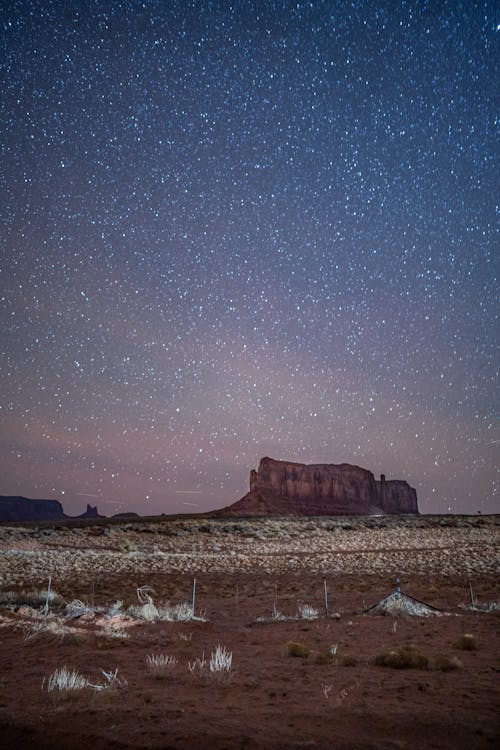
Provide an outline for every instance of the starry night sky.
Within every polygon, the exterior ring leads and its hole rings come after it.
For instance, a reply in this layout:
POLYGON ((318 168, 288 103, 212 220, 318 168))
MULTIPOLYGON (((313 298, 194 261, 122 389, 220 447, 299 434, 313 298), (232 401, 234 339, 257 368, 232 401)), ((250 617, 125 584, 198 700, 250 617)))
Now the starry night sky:
POLYGON ((191 512, 225 506, 247 492, 249 472, 264 455, 303 462, 353 463, 414 485, 422 512, 498 512, 498 249, 495 199, 498 195, 494 94, 498 84, 499 17, 492 2, 404 0, 280 0, 128 0, 10 0, 0 12, 2 74, 1 121, 2 382, 1 493, 60 499, 68 513, 81 513, 89 501, 107 515, 126 510, 148 513, 191 512))

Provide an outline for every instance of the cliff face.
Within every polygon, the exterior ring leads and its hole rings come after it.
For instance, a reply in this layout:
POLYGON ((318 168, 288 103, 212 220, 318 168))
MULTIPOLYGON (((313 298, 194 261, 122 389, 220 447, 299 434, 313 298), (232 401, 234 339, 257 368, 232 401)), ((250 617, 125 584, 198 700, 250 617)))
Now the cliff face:
POLYGON ((380 481, 376 481, 372 473, 360 467, 347 464, 322 464, 308 465, 275 460, 267 457, 261 460, 258 471, 252 470, 250 477, 250 491, 240 500, 222 511, 231 515, 367 515, 379 513, 401 514, 406 513, 418 513, 416 493, 406 482, 397 480, 386 481, 383 474, 380 481))
POLYGON ((408 482, 401 480, 392 480, 386 481, 383 474, 381 480, 376 482, 379 503, 384 512, 390 514, 407 514, 418 513, 417 497, 415 489, 409 486, 408 482))

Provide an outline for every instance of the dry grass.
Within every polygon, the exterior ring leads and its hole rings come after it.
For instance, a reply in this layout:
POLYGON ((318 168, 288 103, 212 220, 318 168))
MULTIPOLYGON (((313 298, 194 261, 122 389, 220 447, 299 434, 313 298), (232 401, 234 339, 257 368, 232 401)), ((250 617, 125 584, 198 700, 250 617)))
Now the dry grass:
POLYGON ((165 654, 150 654, 152 655, 147 655, 145 660, 148 671, 157 679, 172 679, 174 667, 178 664, 178 660, 176 657, 165 654))

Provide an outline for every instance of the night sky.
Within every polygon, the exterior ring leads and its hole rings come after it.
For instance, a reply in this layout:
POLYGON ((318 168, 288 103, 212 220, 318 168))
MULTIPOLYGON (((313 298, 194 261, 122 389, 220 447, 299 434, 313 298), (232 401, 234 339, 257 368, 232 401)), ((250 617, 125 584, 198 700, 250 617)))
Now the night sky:
POLYGON ((498 266, 496 204, 499 188, 495 123, 500 18, 493 2, 404 0, 281 2, 270 0, 155 0, 112 2, 97 0, 10 0, 1 6, 1 192, 2 316, 1 493, 60 499, 68 513, 82 513, 88 501, 106 515, 128 510, 146 513, 194 512, 228 505, 247 492, 249 473, 262 456, 312 463, 352 463, 408 482, 417 489, 421 512, 498 512, 498 266))

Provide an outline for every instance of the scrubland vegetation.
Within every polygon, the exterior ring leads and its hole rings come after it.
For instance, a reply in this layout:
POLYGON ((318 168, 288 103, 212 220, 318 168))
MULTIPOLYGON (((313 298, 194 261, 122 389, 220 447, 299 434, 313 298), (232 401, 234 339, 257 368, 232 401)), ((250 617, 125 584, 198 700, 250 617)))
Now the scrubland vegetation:
POLYGON ((494 686, 500 665, 498 643, 498 527, 492 518, 481 524, 474 519, 453 525, 408 518, 398 527, 393 519, 341 520, 280 520, 270 522, 197 520, 105 526, 0 529, 0 739, 17 748, 50 745, 52 750, 90 745, 96 750, 118 747, 220 748, 229 747, 267 748, 328 747, 334 735, 337 748, 386 748, 388 736, 401 747, 487 748, 496 741, 497 715, 494 686), (393 601, 397 586, 415 599, 393 601), (390 607, 373 607, 388 600, 390 607))

